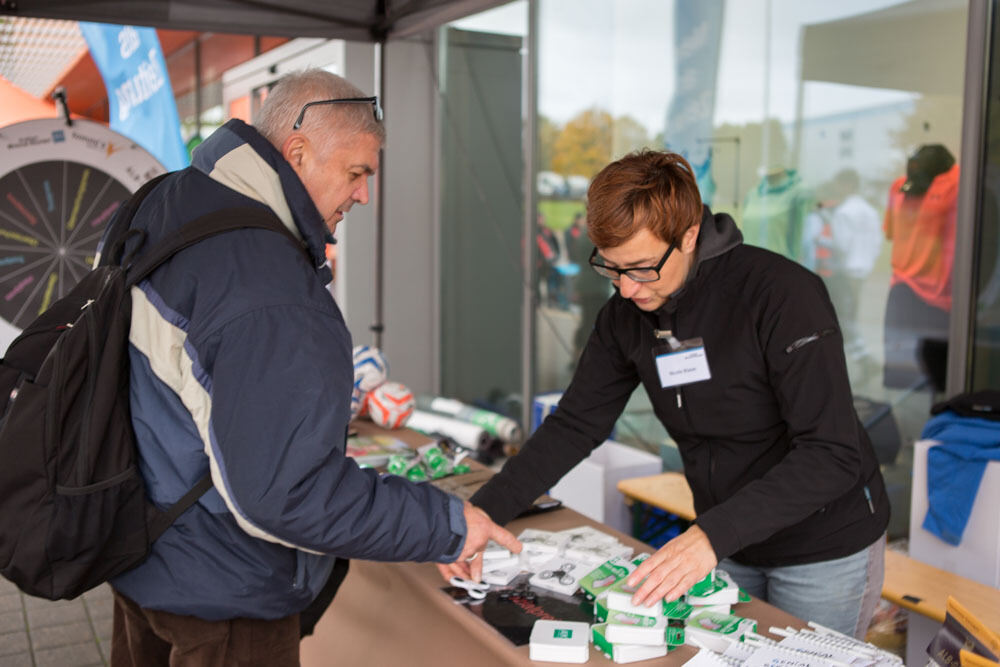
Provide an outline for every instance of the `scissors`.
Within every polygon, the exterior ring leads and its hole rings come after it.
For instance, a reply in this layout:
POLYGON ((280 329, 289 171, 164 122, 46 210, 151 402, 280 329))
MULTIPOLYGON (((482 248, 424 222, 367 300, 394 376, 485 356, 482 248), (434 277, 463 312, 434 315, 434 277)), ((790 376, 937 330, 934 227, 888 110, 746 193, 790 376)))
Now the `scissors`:
POLYGON ((487 591, 490 589, 490 584, 476 582, 472 580, 461 578, 453 575, 448 582, 453 586, 458 587, 466 590, 469 597, 478 600, 485 599, 487 591))

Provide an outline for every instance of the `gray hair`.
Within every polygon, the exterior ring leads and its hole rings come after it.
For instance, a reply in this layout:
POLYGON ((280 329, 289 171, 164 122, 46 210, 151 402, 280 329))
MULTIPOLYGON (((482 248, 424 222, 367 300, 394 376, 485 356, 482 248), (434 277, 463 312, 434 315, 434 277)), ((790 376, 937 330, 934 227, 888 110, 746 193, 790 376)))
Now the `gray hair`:
MULTIPOLYGON (((342 77, 322 69, 314 68, 290 73, 282 77, 270 91, 260 109, 255 126, 260 133, 279 149, 293 131, 292 128, 305 103, 328 99, 367 97, 361 90, 342 77)), ((385 141, 385 129, 383 123, 375 119, 371 104, 344 104, 316 105, 309 108, 304 117, 300 132, 309 136, 322 146, 330 147, 361 134, 369 134, 377 138, 382 145, 385 141)))

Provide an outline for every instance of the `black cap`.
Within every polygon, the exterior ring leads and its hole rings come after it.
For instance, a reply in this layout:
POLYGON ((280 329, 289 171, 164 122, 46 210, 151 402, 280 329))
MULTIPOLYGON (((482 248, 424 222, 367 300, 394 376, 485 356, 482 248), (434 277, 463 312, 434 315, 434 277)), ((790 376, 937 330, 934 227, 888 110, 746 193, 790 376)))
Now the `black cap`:
POLYGON ((945 146, 939 144, 922 145, 907 161, 907 178, 899 189, 907 196, 919 196, 925 193, 930 186, 936 176, 949 170, 955 164, 955 159, 945 146))

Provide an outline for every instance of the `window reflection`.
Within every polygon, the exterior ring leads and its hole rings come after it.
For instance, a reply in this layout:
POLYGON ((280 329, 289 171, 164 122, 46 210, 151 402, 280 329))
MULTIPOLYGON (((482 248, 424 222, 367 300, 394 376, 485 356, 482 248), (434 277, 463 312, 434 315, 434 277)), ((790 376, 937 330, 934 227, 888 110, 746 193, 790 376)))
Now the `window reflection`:
MULTIPOLYGON (((539 237, 559 250, 539 264, 536 385, 539 391, 561 390, 568 383, 579 348, 611 286, 594 281, 580 250, 585 213, 581 191, 570 179, 588 179, 603 165, 642 145, 681 152, 695 168, 702 199, 714 209, 732 214, 747 241, 804 264, 823 277, 840 321, 856 407, 884 466, 894 506, 891 536, 907 533, 913 441, 918 438, 937 390, 943 391, 950 300, 967 5, 947 1, 847 0, 835 4, 818 0, 662 1, 543 0, 539 3, 538 164, 539 237), (913 44, 934 42, 935 49, 913 49, 913 44)), ((655 451, 669 441, 640 389, 619 424, 615 438, 655 451)))

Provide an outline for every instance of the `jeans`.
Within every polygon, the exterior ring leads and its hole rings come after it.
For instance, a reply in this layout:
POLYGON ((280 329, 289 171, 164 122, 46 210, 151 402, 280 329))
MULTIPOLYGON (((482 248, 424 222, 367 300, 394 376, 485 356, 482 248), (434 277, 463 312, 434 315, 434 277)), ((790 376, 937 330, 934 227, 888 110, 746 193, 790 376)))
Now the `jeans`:
POLYGON ((735 582, 748 593, 773 605, 805 621, 812 621, 863 641, 880 596, 884 577, 884 560, 885 540, 884 536, 866 548, 846 557, 808 564, 772 567, 758 567, 740 564, 730 559, 724 559, 718 567, 730 574, 735 582))

